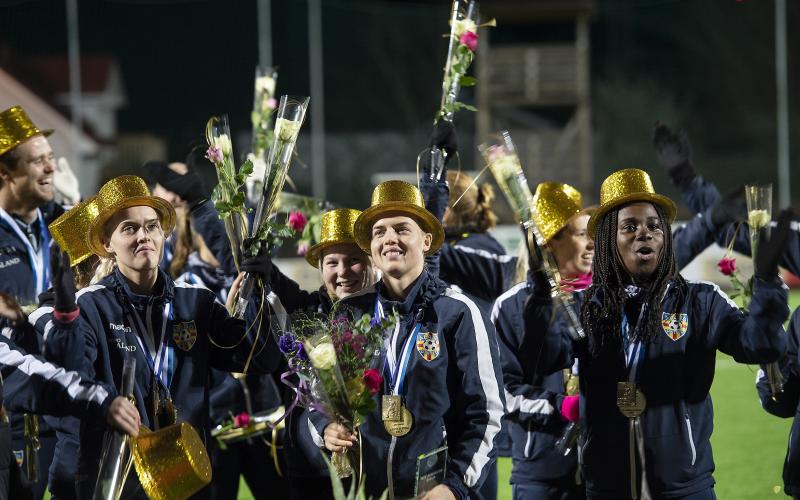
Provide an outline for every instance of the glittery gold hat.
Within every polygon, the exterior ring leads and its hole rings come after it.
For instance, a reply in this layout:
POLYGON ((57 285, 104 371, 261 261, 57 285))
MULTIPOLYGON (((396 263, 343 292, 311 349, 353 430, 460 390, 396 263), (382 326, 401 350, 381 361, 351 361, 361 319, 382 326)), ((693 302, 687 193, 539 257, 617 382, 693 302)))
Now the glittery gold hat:
POLYGON ((166 236, 172 231, 175 225, 176 214, 174 208, 166 200, 151 195, 144 180, 136 176, 126 175, 117 177, 109 181, 102 186, 95 198, 98 209, 98 215, 90 225, 87 237, 87 244, 93 253, 101 257, 110 257, 111 255, 106 251, 102 242, 102 234, 104 225, 119 210, 136 206, 149 206, 157 212, 163 230, 166 236))
POLYGON ((193 427, 184 421, 152 432, 142 428, 138 437, 133 440, 132 452, 136 471, 141 484, 149 499, 154 500, 182 500, 189 497, 211 482, 212 475, 210 461, 203 442, 193 427))
POLYGON ((534 210, 533 215, 534 221, 544 237, 548 241, 567 225, 570 219, 582 211, 582 196, 578 190, 567 184, 552 182, 542 182, 537 187, 533 199, 534 210))
POLYGON ((53 238, 60 248, 68 254, 70 261, 70 266, 75 266, 93 254, 92 249, 87 245, 86 236, 90 225, 98 214, 98 208, 95 197, 91 197, 75 206, 60 216, 48 226, 49 231, 53 238))
POLYGON ((367 254, 371 254, 370 246, 372 234, 372 227, 376 221, 391 214, 408 216, 417 221, 422 230, 433 235, 431 246, 425 255, 431 255, 439 249, 444 239, 444 232, 441 224, 435 216, 425 209, 422 195, 417 187, 404 181, 390 180, 380 184, 373 190, 371 202, 371 206, 362 212, 355 222, 354 231, 356 242, 367 254))
POLYGON ((21 106, 14 106, 0 113, 0 155, 4 154, 20 144, 37 135, 49 136, 54 130, 41 130, 35 126, 21 106))
POLYGON ((674 221, 676 213, 676 208, 672 200, 665 196, 656 194, 649 175, 641 169, 625 169, 614 172, 603 181, 600 192, 600 206, 590 219, 588 225, 589 234, 594 238, 596 225, 600 218, 613 209, 622 205, 634 202, 649 202, 658 205, 664 210, 669 223, 674 221))
POLYGON ((307 252, 305 256, 308 263, 314 267, 318 267, 322 253, 325 249, 335 245, 344 244, 348 244, 357 245, 353 232, 355 222, 362 211, 346 208, 340 208, 331 210, 323 214, 321 220, 320 241, 311 247, 307 252))

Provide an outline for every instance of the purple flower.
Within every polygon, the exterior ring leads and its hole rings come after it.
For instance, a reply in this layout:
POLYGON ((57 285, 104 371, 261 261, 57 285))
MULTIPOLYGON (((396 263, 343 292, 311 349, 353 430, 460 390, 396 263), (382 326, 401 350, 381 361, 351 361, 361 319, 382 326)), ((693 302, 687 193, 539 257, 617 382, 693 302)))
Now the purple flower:
POLYGON ((296 354, 298 350, 298 345, 301 346, 303 345, 296 341, 296 337, 289 332, 285 332, 279 339, 279 349, 285 354, 296 354))
POLYGON ((205 157, 210 161, 216 165, 222 163, 223 159, 223 155, 221 149, 214 146, 209 146, 205 157))
POLYGON ((371 327, 375 327, 379 326, 382 322, 382 319, 376 315, 372 317, 370 321, 370 325, 371 327))
POLYGON ((297 349, 297 353, 296 355, 300 360, 307 361, 308 357, 303 344, 297 341, 296 345, 297 349))

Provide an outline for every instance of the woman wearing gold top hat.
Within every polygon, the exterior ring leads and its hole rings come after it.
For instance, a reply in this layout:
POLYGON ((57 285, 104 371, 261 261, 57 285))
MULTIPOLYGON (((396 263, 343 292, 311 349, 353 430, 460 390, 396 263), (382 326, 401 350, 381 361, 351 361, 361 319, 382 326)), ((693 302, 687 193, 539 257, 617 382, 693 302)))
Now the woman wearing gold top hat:
MULTIPOLYGON (((159 268, 165 238, 174 227, 175 211, 164 199, 151 196, 143 180, 134 176, 120 176, 106 183, 96 196, 98 214, 89 225, 87 244, 95 255, 113 259, 115 266, 112 272, 96 284, 63 301, 75 310, 70 312, 56 310, 54 326, 47 338, 64 346, 64 352, 82 352, 81 371, 91 379, 111 387, 119 386, 123 361, 130 356, 136 360, 134 398, 144 426, 154 430, 179 421, 188 422, 204 436, 208 430, 208 372, 210 368, 239 372, 250 371, 268 373, 276 369, 280 354, 267 332, 231 317, 209 290, 175 282, 159 268)), ((96 482, 104 429, 82 420, 80 432, 80 452, 76 482, 79 498, 90 497, 96 482)), ((265 273, 266 259, 255 257, 242 262, 242 272, 265 273)), ((129 477, 127 490, 134 497, 146 497, 135 478, 129 477)), ((256 293, 248 311, 248 318, 254 317, 261 293, 256 293)), ((64 265, 65 280, 70 269, 64 265)))
POLYGON ((714 499, 713 461, 710 446, 713 418, 709 391, 713 376, 717 349, 731 355, 740 363, 764 363, 776 360, 787 348, 782 324, 788 315, 786 290, 777 275, 777 264, 788 232, 788 213, 782 213, 779 227, 771 239, 762 241, 749 314, 743 312, 714 284, 686 281, 677 271, 670 228, 676 214, 673 201, 656 193, 646 172, 629 168, 612 174, 601 184, 600 207, 589 219, 589 230, 596 238, 592 285, 581 294, 581 322, 587 338, 575 340, 560 315, 551 323, 554 308, 549 297, 534 295, 525 308, 525 339, 520 349, 521 358, 539 361, 531 361, 527 369, 547 373, 570 366, 576 356, 580 361, 581 421, 584 431, 581 455, 588 498, 659 498, 714 499))
MULTIPOLYGON (((350 208, 337 208, 324 213, 321 220, 320 240, 306 251, 305 258, 309 265, 319 270, 322 285, 318 290, 311 292, 302 290, 299 285, 282 273, 274 265, 267 285, 271 293, 267 296, 280 328, 286 328, 288 315, 300 311, 328 314, 339 301, 373 284, 375 277, 371 259, 356 243, 353 231, 354 224, 361 212, 350 208)), ((287 418, 288 437, 284 441, 292 499, 319 498, 332 498, 333 494, 328 469, 320 455, 319 450, 310 437, 308 427, 308 414, 306 410, 296 408, 287 418)))
MULTIPOLYGON (((382 393, 378 400, 379 406, 359 428, 366 490, 369 494, 378 495, 389 487, 389 498, 411 497, 414 493, 416 460, 420 455, 448 446, 447 474, 436 481, 440 483, 420 498, 463 498, 480 487, 495 457, 495 439, 499 431, 504 404, 497 341, 493 327, 471 300, 425 271, 425 256, 436 252, 443 242, 444 234, 440 223, 424 206, 421 193, 412 185, 399 181, 387 181, 374 188, 371 206, 360 214, 354 226, 355 241, 366 252, 370 252, 374 264, 383 274, 374 287, 343 300, 344 306, 379 316, 397 311, 400 322, 389 340, 382 393)), ((313 412, 314 437, 319 446, 335 452, 353 446, 355 437, 347 434, 344 428, 313 412)))

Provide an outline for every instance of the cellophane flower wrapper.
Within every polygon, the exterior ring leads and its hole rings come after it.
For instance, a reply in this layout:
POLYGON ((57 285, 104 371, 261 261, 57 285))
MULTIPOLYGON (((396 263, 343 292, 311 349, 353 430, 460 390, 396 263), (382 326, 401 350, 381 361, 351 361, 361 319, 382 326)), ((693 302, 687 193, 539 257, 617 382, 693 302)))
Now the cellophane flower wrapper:
POLYGON ((515 147, 508 131, 502 131, 493 141, 482 144, 479 148, 485 163, 495 179, 498 185, 511 205, 519 221, 524 222, 531 219, 531 208, 533 204, 533 196, 528 185, 527 179, 524 173, 515 147))

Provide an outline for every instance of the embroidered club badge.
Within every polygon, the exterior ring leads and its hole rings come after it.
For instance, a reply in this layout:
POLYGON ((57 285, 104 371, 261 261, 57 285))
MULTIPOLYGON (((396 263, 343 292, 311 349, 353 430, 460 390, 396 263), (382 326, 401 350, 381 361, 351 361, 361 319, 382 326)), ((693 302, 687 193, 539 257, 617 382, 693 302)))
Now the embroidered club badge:
POLYGON ((189 351, 194 345, 197 339, 197 329, 194 321, 184 322, 176 323, 173 327, 173 339, 177 347, 185 351, 189 351))
POLYGON ((685 313, 678 314, 674 313, 662 313, 662 327, 667 336, 673 341, 677 341, 685 335, 688 329, 688 315, 685 313))
POLYGON ((437 332, 429 332, 425 333, 421 332, 417 334, 416 343, 417 349, 423 359, 430 362, 436 359, 440 353, 440 344, 437 332))

